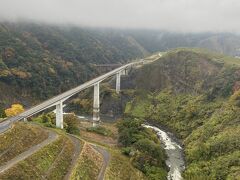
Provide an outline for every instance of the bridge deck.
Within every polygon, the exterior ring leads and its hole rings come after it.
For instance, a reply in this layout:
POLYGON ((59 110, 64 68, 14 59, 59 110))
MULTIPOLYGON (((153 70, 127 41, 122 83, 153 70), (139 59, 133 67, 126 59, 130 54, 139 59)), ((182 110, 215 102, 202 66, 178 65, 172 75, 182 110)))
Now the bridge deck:
POLYGON ((56 105, 60 101, 64 101, 70 97, 78 93, 83 90, 88 88, 92 86, 98 82, 100 82, 120 72, 125 69, 134 65, 142 63, 145 60, 139 60, 141 61, 132 62, 115 69, 107 73, 89 81, 72 89, 65 92, 50 99, 45 101, 42 103, 31 108, 16 116, 7 119, 7 121, 13 122, 29 117, 42 111, 48 108, 56 105))

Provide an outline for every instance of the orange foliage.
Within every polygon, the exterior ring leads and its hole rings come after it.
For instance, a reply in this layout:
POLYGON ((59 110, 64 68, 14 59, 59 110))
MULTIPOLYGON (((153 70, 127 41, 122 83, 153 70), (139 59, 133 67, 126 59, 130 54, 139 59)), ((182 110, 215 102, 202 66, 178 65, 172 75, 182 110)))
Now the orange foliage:
POLYGON ((6 116, 9 117, 15 116, 20 113, 24 111, 24 109, 22 105, 20 104, 13 104, 11 107, 11 108, 6 109, 5 112, 6 116))

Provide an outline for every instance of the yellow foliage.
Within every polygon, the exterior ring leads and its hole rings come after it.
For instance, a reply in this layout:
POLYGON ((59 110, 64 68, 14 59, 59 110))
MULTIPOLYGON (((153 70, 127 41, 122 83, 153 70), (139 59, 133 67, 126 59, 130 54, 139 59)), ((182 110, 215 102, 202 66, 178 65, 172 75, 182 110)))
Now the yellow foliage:
POLYGON ((0 73, 0 77, 6 77, 11 75, 11 72, 9 70, 3 69, 5 70, 1 70, 0 73))
POLYGON ((12 68, 11 71, 12 74, 19 77, 19 78, 24 79, 31 77, 31 74, 27 72, 22 71, 16 68, 12 68))
POLYGON ((5 112, 6 116, 9 117, 15 116, 20 113, 24 111, 24 109, 22 105, 20 104, 13 104, 11 107, 11 108, 6 109, 5 112))

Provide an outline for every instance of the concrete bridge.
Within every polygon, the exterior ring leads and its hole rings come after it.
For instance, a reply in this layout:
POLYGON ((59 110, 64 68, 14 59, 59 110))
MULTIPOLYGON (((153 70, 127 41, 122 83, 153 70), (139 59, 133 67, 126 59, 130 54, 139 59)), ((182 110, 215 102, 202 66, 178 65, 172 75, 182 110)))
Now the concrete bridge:
POLYGON ((113 76, 116 76, 116 92, 119 93, 120 91, 120 83, 121 75, 127 73, 128 69, 132 67, 137 65, 144 64, 144 60, 142 58, 141 60, 129 63, 111 71, 107 73, 89 81, 83 84, 63 93, 43 102, 44 103, 42 103, 31 108, 26 110, 18 115, 7 119, 7 120, 2 123, 0 123, 0 133, 7 129, 12 123, 17 121, 24 120, 42 111, 52 107, 56 105, 56 125, 57 127, 62 129, 63 127, 63 102, 74 95, 88 88, 93 87, 94 87, 94 91, 93 114, 93 125, 95 125, 100 120, 99 111, 100 110, 99 91, 100 83, 106 79, 113 76))
POLYGON ((122 64, 93 64, 93 66, 98 67, 108 67, 117 68, 122 66, 122 64))
POLYGON ((122 64, 118 63, 120 64, 91 64, 97 71, 101 73, 105 73, 109 71, 111 71, 124 65, 122 64))

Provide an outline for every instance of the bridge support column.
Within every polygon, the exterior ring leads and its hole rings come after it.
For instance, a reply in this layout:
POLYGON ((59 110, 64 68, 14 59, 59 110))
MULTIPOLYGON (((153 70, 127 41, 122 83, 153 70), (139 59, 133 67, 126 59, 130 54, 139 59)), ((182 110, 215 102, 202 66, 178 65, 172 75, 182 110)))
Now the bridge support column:
POLYGON ((62 101, 60 101, 59 104, 56 105, 56 127, 59 128, 63 129, 63 108, 62 101))
POLYGON ((128 75, 128 69, 123 70, 126 72, 123 74, 128 75))
POLYGON ((93 109, 93 126, 94 126, 98 125, 96 124, 99 123, 100 119, 99 113, 100 109, 100 105, 99 94, 99 82, 95 84, 94 87, 94 94, 93 109))
POLYGON ((120 89, 120 82, 121 72, 120 72, 116 74, 116 91, 119 95, 120 89))

